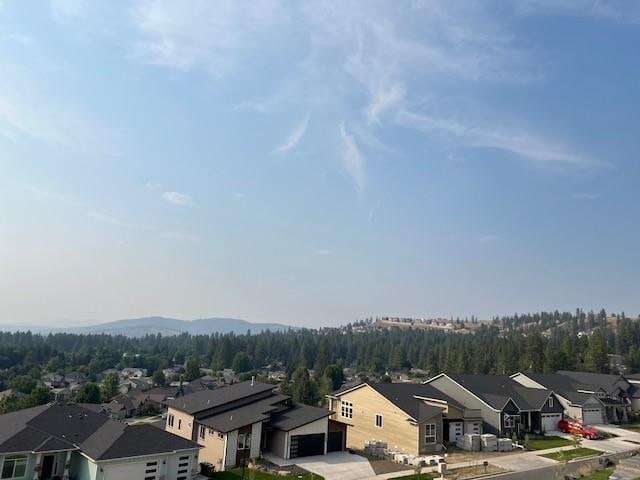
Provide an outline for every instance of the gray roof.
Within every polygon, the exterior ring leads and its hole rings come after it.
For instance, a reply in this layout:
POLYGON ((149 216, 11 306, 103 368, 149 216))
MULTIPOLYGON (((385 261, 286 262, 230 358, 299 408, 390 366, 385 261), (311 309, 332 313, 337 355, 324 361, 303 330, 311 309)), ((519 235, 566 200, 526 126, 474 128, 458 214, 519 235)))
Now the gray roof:
POLYGON ((526 373, 525 375, 537 383, 553 391, 562 397, 568 400, 575 405, 582 405, 589 399, 594 396, 591 394, 578 392, 578 386, 572 382, 570 377, 555 373, 526 373))
POLYGON ((565 377, 569 377, 572 383, 577 389, 584 390, 597 391, 599 388, 608 393, 615 393, 621 382, 622 389, 625 391, 629 384, 625 378, 619 375, 585 372, 580 372, 561 370, 556 373, 565 377))
POLYGON ((308 424, 314 421, 330 416, 333 412, 327 409, 300 404, 294 404, 293 407, 274 415, 269 423, 269 425, 279 430, 285 431, 289 431, 308 424))
POLYGON ((451 397, 445 394, 431 385, 427 384, 397 383, 369 383, 368 385, 378 392, 399 408, 408 414, 419 423, 440 413, 442 413, 442 409, 427 404, 416 397, 427 398, 444 401, 460 409, 465 409, 463 405, 451 397))
POLYGON ((226 433, 251 424, 267 420, 271 417, 269 413, 283 407, 282 403, 291 397, 283 395, 274 395, 266 399, 244 405, 240 407, 224 411, 224 412, 197 420, 201 424, 220 432, 226 433))
POLYGON ((254 396, 255 395, 272 391, 275 387, 275 385, 249 381, 247 381, 212 390, 204 390, 178 398, 169 400, 166 402, 168 406, 193 415, 199 412, 222 406, 226 404, 254 396))
POLYGON ((534 411, 540 410, 551 393, 551 390, 545 389, 527 388, 522 385, 508 376, 504 375, 460 374, 451 374, 449 377, 480 398, 495 409, 502 410, 510 398, 514 401, 520 410, 527 411, 531 410, 534 411))
POLYGON ((198 444, 148 425, 140 425, 130 426, 124 423, 110 419, 105 415, 77 404, 50 404, 27 409, 0 416, 0 453, 61 451, 79 449, 94 460, 102 460, 173 452, 178 450, 199 448, 198 444))

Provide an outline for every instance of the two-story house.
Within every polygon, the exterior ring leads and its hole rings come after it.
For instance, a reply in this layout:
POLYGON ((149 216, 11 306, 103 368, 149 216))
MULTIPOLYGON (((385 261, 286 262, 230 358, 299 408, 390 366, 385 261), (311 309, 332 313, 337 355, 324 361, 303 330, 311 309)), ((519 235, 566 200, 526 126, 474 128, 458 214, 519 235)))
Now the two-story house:
POLYGON ((401 452, 416 456, 441 451, 444 443, 455 442, 458 437, 467 432, 482 433, 482 418, 479 410, 468 409, 452 397, 428 385, 404 383, 362 383, 357 385, 346 387, 328 395, 329 407, 333 412, 333 418, 348 425, 347 446, 361 451, 367 442, 378 441, 386 442, 388 450, 401 452))
POLYGON ((342 450, 343 445, 330 440, 332 432, 340 429, 340 425, 329 421, 330 410, 293 403, 289 396, 276 393, 274 385, 256 382, 252 380, 210 390, 205 390, 167 401, 166 431, 194 441, 202 446, 200 459, 210 463, 219 471, 243 464, 266 452, 285 459, 324 454, 329 450, 342 450))

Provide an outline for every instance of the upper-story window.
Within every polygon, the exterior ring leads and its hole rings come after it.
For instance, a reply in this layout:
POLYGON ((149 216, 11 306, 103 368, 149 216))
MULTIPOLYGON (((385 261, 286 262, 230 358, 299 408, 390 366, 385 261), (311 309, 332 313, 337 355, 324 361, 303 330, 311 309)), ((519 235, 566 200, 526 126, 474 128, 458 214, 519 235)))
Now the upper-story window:
POLYGON ((5 457, 0 478, 4 480, 5 479, 15 479, 24 478, 26 473, 27 457, 20 455, 14 455, 5 457))
POLYGON ((345 418, 353 418, 353 403, 348 401, 341 401, 341 416, 345 418))
POLYGON ((548 407, 552 408, 554 405, 554 400, 552 396, 551 395, 548 399, 548 407))
POLYGON ((167 417, 167 424, 169 427, 173 427, 174 425, 174 416, 173 414, 169 414, 167 417))
POLYGON ((181 425, 182 421, 181 419, 178 419, 178 427, 177 427, 179 431, 181 429, 181 425))
POLYGON ((375 426, 379 428, 382 428, 383 426, 383 416, 380 414, 376 414, 375 417, 375 426))
POLYGON ((207 428, 203 425, 200 425, 199 428, 199 435, 200 439, 205 439, 206 429, 207 428))

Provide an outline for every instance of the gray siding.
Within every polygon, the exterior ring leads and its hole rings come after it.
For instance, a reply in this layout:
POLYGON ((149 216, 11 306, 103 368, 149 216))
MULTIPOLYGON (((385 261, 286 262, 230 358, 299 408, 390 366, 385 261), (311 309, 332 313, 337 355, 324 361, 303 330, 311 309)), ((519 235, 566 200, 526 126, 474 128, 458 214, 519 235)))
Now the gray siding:
POLYGON ((548 398, 541 409, 541 413, 564 413, 564 408, 561 402, 558 397, 554 393, 549 397, 553 397, 553 407, 549 407, 548 398))
POLYGON ((469 409, 480 409, 483 420, 483 432, 488 433, 500 433, 501 421, 501 417, 500 413, 491 408, 446 376, 443 376, 427 382, 444 393, 455 399, 469 409))

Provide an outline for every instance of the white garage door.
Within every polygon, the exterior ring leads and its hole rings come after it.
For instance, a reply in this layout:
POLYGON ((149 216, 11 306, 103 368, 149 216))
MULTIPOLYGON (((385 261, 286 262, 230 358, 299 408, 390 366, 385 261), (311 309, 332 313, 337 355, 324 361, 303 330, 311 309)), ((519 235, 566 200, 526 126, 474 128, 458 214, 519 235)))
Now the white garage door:
POLYGON ((586 424, 598 424, 603 423, 602 418, 602 410, 598 408, 598 409, 582 409, 583 421, 586 424))
POLYGON ((542 422, 542 429, 546 432, 552 432, 558 430, 558 423, 561 419, 561 413, 555 414, 542 414, 541 418, 542 422))
POLYGON ((157 460, 153 461, 138 463, 125 463, 118 465, 104 465, 104 480, 135 480, 139 479, 150 480, 156 480, 160 477, 159 472, 159 462, 157 460))
POLYGON ((449 441, 453 443, 455 443, 458 439, 458 438, 462 436, 463 432, 463 423, 461 422, 450 422, 449 425, 449 441))

